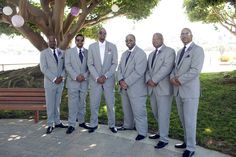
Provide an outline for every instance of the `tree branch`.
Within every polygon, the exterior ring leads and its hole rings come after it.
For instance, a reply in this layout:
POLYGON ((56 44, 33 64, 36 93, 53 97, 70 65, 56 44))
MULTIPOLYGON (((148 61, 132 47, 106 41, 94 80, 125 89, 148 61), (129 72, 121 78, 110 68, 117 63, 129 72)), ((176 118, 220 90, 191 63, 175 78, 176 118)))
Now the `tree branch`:
POLYGON ((47 16, 51 16, 51 11, 49 7, 49 5, 51 1, 49 0, 40 0, 40 4, 41 4, 43 10, 47 16))
POLYGON ((63 23, 64 12, 64 8, 66 3, 66 0, 56 0, 54 1, 53 12, 52 19, 54 31, 54 33, 57 37, 57 40, 60 41, 62 40, 62 34, 59 33, 62 33, 63 23))
POLYGON ((79 17, 75 25, 73 25, 70 29, 64 36, 65 37, 63 41, 59 44, 59 47, 62 49, 66 49, 68 44, 69 44, 69 43, 80 29, 84 27, 85 18, 87 17, 87 16, 101 1, 97 0, 91 0, 89 4, 88 5, 87 1, 82 1, 81 6, 82 4, 82 12, 79 17))
MULTIPOLYGON (((236 30, 234 30, 231 28, 233 27, 229 28, 230 27, 224 24, 224 23, 220 21, 220 24, 225 28, 231 33, 234 35, 236 35, 236 30)), ((235 29, 235 27, 233 28, 235 29)))
POLYGON ((99 4, 99 0, 92 0, 90 4, 88 5, 85 5, 85 3, 82 3, 82 9, 83 11, 77 22, 76 26, 75 24, 74 26, 71 30, 71 34, 74 36, 78 31, 84 23, 85 21, 85 19, 90 12, 99 4), (86 7, 88 6, 88 8, 86 7))
POLYGON ((19 4, 19 0, 6 0, 6 2, 13 4, 16 6, 20 5, 19 4))
POLYGON ((41 51, 47 48, 48 46, 44 39, 43 38, 39 33, 33 31, 29 26, 25 25, 21 26, 23 27, 15 28, 16 29, 24 35, 22 36, 24 36, 40 51, 41 51))
MULTIPOLYGON (((67 17, 64 22, 63 27, 63 32, 64 34, 68 32, 71 27, 72 24, 75 19, 78 18, 79 14, 78 16, 73 16, 69 13, 67 16, 67 17)), ((82 8, 82 3, 84 2, 78 1, 80 2, 75 4, 71 7, 75 7, 82 8)))
POLYGON ((99 23, 113 18, 116 17, 117 17, 125 14, 122 13, 116 13, 118 14, 113 14, 113 16, 109 16, 105 15, 101 17, 97 17, 93 19, 89 20, 86 20, 83 26, 85 27, 89 27, 95 25, 99 23))

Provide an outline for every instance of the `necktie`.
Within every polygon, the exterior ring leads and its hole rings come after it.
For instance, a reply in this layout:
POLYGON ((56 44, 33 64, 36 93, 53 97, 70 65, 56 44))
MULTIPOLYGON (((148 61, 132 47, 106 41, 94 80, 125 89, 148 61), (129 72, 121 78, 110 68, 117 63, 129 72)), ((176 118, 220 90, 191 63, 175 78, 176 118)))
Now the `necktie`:
POLYGON ((58 60, 55 49, 53 49, 53 55, 55 59, 57 64, 58 64, 58 60))
POLYGON ((158 50, 157 48, 153 55, 151 65, 151 69, 153 66, 153 64, 155 60, 158 50))
POLYGON ((186 46, 183 47, 185 48, 183 48, 179 57, 178 64, 179 64, 185 52, 186 46))
POLYGON ((128 51, 128 54, 126 58, 125 65, 125 67, 127 63, 131 53, 131 51, 128 51))
POLYGON ((79 51, 79 57, 82 64, 83 62, 83 56, 81 48, 79 51))

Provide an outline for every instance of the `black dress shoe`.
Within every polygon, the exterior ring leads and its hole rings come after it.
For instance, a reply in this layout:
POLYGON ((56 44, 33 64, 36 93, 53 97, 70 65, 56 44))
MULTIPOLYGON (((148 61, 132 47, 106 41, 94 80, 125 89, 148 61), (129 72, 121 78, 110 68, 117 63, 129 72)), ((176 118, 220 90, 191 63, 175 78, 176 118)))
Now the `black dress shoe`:
POLYGON ((68 128, 68 126, 63 124, 64 123, 60 123, 60 124, 55 125, 55 128, 68 128))
POLYGON ((99 127, 97 126, 93 127, 89 127, 88 132, 91 133, 92 133, 99 127))
POLYGON ((109 128, 113 133, 117 133, 117 128, 116 127, 113 127, 109 128))
POLYGON ((136 135, 138 136, 134 139, 137 141, 141 140, 145 138, 145 136, 141 135, 136 135))
POLYGON ((70 126, 69 126, 66 132, 66 134, 70 134, 76 129, 74 127, 70 126))
POLYGON ((47 129, 46 134, 48 134, 52 133, 52 132, 54 128, 51 126, 50 125, 47 129))
POLYGON ((123 127, 122 125, 121 127, 117 127, 118 132, 119 131, 124 131, 129 129, 123 127))
POLYGON ((160 149, 166 146, 168 143, 162 142, 164 141, 159 141, 155 147, 155 148, 160 149))
POLYGON ((187 148, 186 143, 181 143, 179 144, 175 144, 175 148, 186 148, 186 146, 187 148))
POLYGON ((84 123, 82 123, 78 125, 80 126, 78 127, 81 127, 85 129, 87 129, 91 128, 84 123))
POLYGON ((194 155, 194 151, 185 150, 182 156, 183 157, 192 157, 194 155))
POLYGON ((148 136, 150 137, 148 138, 152 139, 156 139, 160 138, 160 135, 158 134, 153 134, 148 136))

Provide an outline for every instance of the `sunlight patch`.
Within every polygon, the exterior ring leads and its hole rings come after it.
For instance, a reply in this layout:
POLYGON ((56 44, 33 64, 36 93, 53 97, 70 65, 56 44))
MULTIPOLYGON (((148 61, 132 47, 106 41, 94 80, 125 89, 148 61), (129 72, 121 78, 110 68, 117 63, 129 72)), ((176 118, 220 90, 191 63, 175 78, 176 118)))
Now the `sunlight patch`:
POLYGON ((10 135, 10 138, 9 136, 8 141, 18 140, 21 139, 21 136, 17 135, 10 135))
POLYGON ((211 128, 205 128, 204 133, 209 134, 211 134, 213 132, 211 128))

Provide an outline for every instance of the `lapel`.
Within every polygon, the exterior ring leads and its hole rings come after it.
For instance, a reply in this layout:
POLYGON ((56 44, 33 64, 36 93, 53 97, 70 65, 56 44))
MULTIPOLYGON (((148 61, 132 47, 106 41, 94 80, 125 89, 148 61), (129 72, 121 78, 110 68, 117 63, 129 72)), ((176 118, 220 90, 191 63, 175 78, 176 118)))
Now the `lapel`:
MULTIPOLYGON (((137 47, 137 45, 131 53, 127 62, 126 66, 125 67, 125 71, 126 71, 129 65, 132 61, 136 53, 137 47)), ((128 49, 126 52, 126 58, 128 54, 128 49)), ((126 59, 125 57, 124 64, 125 66, 125 61, 126 59)))
POLYGON ((75 57, 76 61, 76 62, 78 65, 79 67, 81 64, 81 62, 79 57, 79 53, 77 49, 77 47, 74 47, 72 50, 73 54, 72 52, 73 56, 71 57, 75 57))
POLYGON ((47 50, 49 55, 55 64, 57 64, 53 54, 53 52, 49 47, 48 50, 47 50))
POLYGON ((63 61, 62 62, 63 52, 59 49, 57 49, 58 59, 58 65, 62 63, 63 61))
POLYGON ((84 54, 83 52, 84 56, 84 62, 82 62, 87 64, 87 59, 88 55, 87 57, 88 53, 87 49, 84 48, 84 54))
MULTIPOLYGON (((165 51, 165 48, 167 46, 163 45, 159 51, 156 57, 153 64, 153 67, 152 68, 154 72, 155 67, 156 67, 157 63, 156 62, 157 62, 158 58, 160 58, 161 55, 163 54, 163 51, 165 51)), ((161 66, 159 65, 159 66, 161 66)), ((160 63, 159 63, 160 64, 160 63)))
MULTIPOLYGON (((194 43, 192 43, 187 49, 184 54, 180 62, 177 66, 178 67, 180 67, 185 57, 190 54, 190 52, 194 45, 194 43)), ((178 54, 177 60, 178 59, 179 59, 181 51, 183 50, 181 49, 178 54)), ((178 60, 177 61, 178 63, 178 60)))
POLYGON ((128 51, 125 51, 122 55, 121 60, 121 64, 120 62, 121 66, 121 70, 123 75, 125 74, 126 66, 125 65, 125 61, 128 54, 128 51))
POLYGON ((151 68, 151 72, 153 72, 156 66, 156 63, 158 59, 156 58, 160 57, 161 54, 165 47, 164 43, 163 45, 159 51, 158 54, 157 53, 155 59, 153 63, 153 68, 152 65, 152 61, 153 55, 154 55, 156 50, 152 51, 149 62, 148 61, 149 66, 148 64, 149 68, 150 70, 151 68))
MULTIPOLYGON (((164 44, 160 50, 159 51, 157 55, 156 53, 156 57, 153 63, 152 71, 154 71, 156 65, 157 59, 160 55, 161 51, 163 51, 164 44)), ((155 53, 155 50, 154 51, 155 53)), ((154 53, 153 54, 154 56, 154 53)))
POLYGON ((99 42, 96 42, 94 49, 95 54, 95 58, 99 58, 97 59, 100 65, 102 66, 100 53, 99 42))
POLYGON ((152 60, 155 50, 153 51, 152 51, 148 60, 148 65, 151 73, 153 70, 153 68, 151 68, 151 64, 152 60))
POLYGON ((103 62, 103 66, 105 66, 107 58, 107 57, 109 54, 107 53, 111 53, 111 51, 109 47, 109 43, 106 41, 105 47, 104 58, 103 62))

